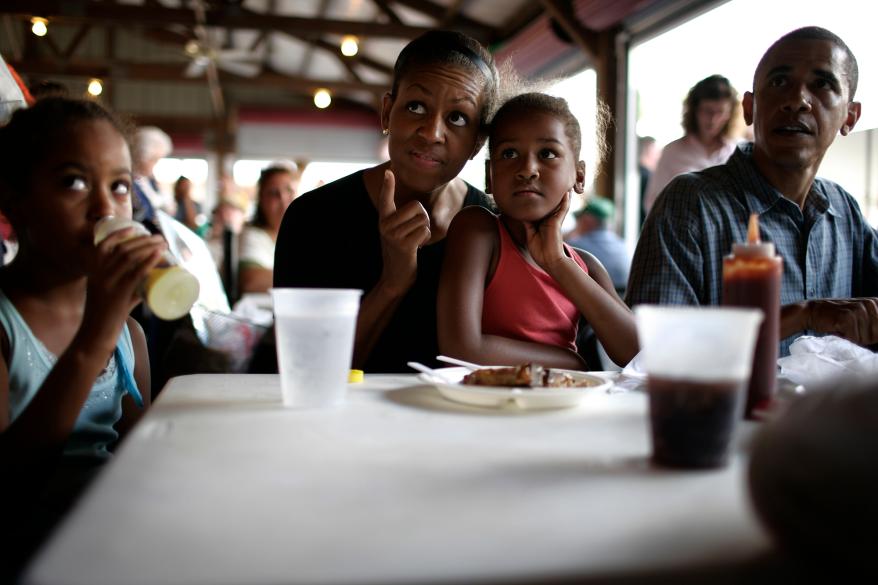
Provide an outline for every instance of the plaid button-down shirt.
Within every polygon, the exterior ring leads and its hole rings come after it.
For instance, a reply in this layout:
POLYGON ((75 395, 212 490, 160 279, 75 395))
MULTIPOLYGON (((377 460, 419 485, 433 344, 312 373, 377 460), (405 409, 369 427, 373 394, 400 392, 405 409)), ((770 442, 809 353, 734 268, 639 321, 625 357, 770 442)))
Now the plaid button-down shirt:
MULTIPOLYGON (((722 258, 731 252, 733 242, 746 242, 749 214, 759 213, 761 240, 773 242, 783 261, 781 305, 812 299, 878 296, 878 234, 866 221, 852 196, 834 183, 818 178, 814 182, 803 209, 779 193, 757 170, 752 161, 752 143, 738 147, 726 164, 679 176, 664 189, 644 225, 633 260, 625 301, 631 306, 642 303, 704 305, 720 305, 722 292, 722 258)), ((784 356, 797 334, 782 341, 780 351, 784 356)))

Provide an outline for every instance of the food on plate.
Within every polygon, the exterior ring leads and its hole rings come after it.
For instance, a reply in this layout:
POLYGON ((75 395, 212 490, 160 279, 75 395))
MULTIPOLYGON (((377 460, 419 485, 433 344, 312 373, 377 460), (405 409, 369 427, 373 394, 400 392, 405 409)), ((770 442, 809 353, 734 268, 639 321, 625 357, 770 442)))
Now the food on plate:
POLYGON ((584 379, 580 380, 568 372, 546 368, 536 364, 529 363, 508 367, 482 368, 469 373, 460 382, 465 385, 533 388, 551 387, 572 387, 589 386, 589 381, 584 379))

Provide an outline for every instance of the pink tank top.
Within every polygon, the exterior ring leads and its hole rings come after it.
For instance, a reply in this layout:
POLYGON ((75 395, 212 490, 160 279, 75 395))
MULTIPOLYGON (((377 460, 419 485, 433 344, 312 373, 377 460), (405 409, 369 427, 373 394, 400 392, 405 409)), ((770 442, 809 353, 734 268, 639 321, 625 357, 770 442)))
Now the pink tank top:
MULTIPOLYGON (((528 263, 498 216, 497 222, 500 244, 499 256, 495 272, 485 290, 483 303, 482 326, 483 333, 550 345, 576 350, 575 341, 580 313, 572 301, 567 298, 556 281, 543 270, 528 263)), ((579 254, 564 243, 565 252, 587 273, 588 269, 579 254)))

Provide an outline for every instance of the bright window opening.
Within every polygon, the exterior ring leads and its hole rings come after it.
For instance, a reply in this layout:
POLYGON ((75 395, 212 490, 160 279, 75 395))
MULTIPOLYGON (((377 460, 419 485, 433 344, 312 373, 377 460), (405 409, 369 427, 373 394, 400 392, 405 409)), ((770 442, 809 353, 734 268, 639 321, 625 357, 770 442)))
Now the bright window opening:
MULTIPOLYGON (((839 183, 858 200, 867 218, 874 224, 878 221, 878 178, 868 171, 875 166, 873 141, 877 138, 878 114, 870 104, 878 103, 878 61, 871 59, 878 49, 878 37, 874 32, 874 23, 863 12, 865 4, 858 0, 836 0, 830 11, 824 0, 732 0, 667 32, 633 47, 629 56, 629 90, 636 95, 636 135, 653 136, 661 146, 684 135, 681 127, 682 103, 690 87, 708 75, 719 74, 728 78, 741 95, 751 89, 755 68, 764 51, 780 36, 802 26, 816 25, 830 30, 842 38, 858 58, 859 82, 856 99, 864 104, 863 115, 851 136, 837 138, 825 157, 818 174, 839 183)), ((633 198, 636 191, 629 186, 626 207, 637 204, 633 198)), ((636 228, 626 232, 636 236, 636 228)), ((629 211, 625 218, 634 217, 629 211)))

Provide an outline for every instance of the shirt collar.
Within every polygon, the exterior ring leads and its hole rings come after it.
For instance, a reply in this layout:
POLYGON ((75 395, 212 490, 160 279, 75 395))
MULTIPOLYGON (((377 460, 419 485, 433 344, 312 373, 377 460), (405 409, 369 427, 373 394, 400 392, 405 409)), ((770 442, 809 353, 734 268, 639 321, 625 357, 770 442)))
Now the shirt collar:
MULTIPOLYGON (((730 167, 743 184, 745 196, 749 209, 753 212, 761 214, 773 207, 783 200, 789 201, 775 188, 768 181, 757 169, 753 160, 753 142, 740 143, 729 160, 730 167)), ((814 179, 806 201, 806 206, 812 206, 817 213, 828 213, 833 216, 837 215, 821 181, 814 179)))

